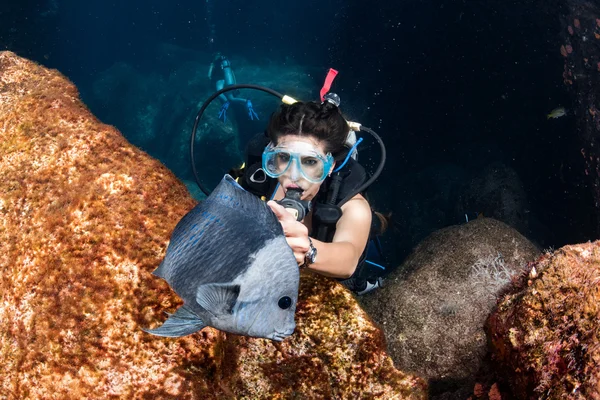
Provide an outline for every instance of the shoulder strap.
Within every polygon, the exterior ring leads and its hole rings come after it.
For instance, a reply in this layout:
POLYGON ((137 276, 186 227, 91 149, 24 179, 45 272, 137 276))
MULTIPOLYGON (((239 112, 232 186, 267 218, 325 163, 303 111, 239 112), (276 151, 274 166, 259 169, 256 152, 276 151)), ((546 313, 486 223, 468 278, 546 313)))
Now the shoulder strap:
POLYGON ((337 204, 348 195, 352 193, 364 183, 366 179, 366 174, 364 169, 358 162, 353 159, 349 159, 342 169, 334 174, 324 182, 317 196, 317 200, 314 205, 313 214, 313 222, 312 235, 320 241, 331 242, 335 233, 336 225, 342 214, 341 208, 337 204))

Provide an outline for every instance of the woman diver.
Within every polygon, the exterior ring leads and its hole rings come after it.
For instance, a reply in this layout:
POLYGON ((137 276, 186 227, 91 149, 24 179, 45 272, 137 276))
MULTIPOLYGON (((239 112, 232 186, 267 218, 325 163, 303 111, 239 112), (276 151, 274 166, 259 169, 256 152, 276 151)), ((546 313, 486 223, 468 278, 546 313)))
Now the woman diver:
POLYGON ((370 129, 354 122, 347 122, 339 108, 340 101, 337 95, 327 91, 337 71, 331 69, 321 92, 321 102, 300 102, 267 88, 256 85, 235 85, 219 90, 205 101, 197 115, 190 140, 191 166, 198 186, 208 196, 209 192, 200 181, 194 160, 194 145, 197 128, 204 112, 212 101, 226 92, 239 88, 255 89, 270 93, 282 99, 283 104, 270 118, 266 132, 255 135, 247 145, 244 166, 229 172, 248 191, 266 200, 282 225, 284 233, 300 267, 341 281, 346 287, 360 295, 381 286, 384 267, 366 258, 383 257, 378 238, 387 224, 386 217, 372 210, 364 193, 381 172, 385 163, 385 147, 377 134, 370 129), (362 139, 356 140, 355 131, 368 131, 379 143, 382 152, 379 167, 368 180, 364 169, 356 160, 356 147, 362 139))
MULTIPOLYGON (((314 200, 327 197, 328 185, 324 184, 334 171, 337 163, 347 157, 348 149, 347 142, 350 128, 335 101, 330 98, 321 103, 311 102, 297 102, 290 105, 284 104, 272 115, 266 132, 270 141, 262 155, 262 169, 267 176, 277 179, 278 183, 268 204, 281 223, 288 243, 301 267, 323 275, 343 280, 347 286, 361 295, 380 285, 380 280, 358 279, 358 267, 362 264, 371 232, 372 211, 368 201, 361 193, 357 193, 341 206, 341 215, 335 224, 333 235, 329 239, 318 240, 316 226, 320 222, 313 217, 313 211, 318 211, 320 203, 314 200), (310 209, 300 222, 279 203, 295 191, 300 201, 313 203, 316 209, 310 209)), ((348 182, 351 174, 347 174, 338 197, 343 197, 344 187, 349 191, 359 185, 348 182)), ((358 175, 361 184, 364 180, 364 171, 358 175)), ((353 169, 363 168, 353 161, 353 169)))

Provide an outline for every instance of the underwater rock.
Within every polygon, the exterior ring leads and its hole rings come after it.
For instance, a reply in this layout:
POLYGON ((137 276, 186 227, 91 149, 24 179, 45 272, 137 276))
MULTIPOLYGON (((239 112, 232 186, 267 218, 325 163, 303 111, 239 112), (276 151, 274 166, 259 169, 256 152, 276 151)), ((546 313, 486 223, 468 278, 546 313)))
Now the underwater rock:
POLYGON ((178 220, 196 204, 182 183, 160 163, 126 141, 116 129, 98 121, 80 101, 76 87, 60 74, 7 52, 0 52, 0 245, 0 363, 2 367, 0 393, 9 399, 32 398, 161 398, 165 399, 282 398, 426 398, 426 389, 423 380, 396 370, 384 350, 383 335, 342 286, 328 279, 305 275, 300 286, 296 332, 282 343, 223 334, 210 328, 184 338, 168 339, 152 336, 141 330, 165 319, 164 310, 172 312, 182 303, 165 282, 151 275, 165 253, 169 237, 178 220))
POLYGON ((239 383, 241 390, 236 394, 242 394, 250 399, 273 398, 264 394, 270 391, 284 399, 299 398, 322 399, 426 399, 425 383, 421 378, 400 372, 393 367, 392 360, 383 350, 385 346, 383 332, 375 326, 348 290, 338 283, 314 274, 306 273, 301 276, 296 319, 296 332, 289 338, 280 343, 238 336, 232 339, 224 350, 224 359, 236 361, 238 376, 232 379, 232 385, 239 383))
POLYGON ((551 253, 546 254, 530 266, 518 282, 504 296, 486 323, 486 329, 491 344, 493 361, 501 375, 508 380, 515 397, 521 399, 539 398, 600 399, 600 240, 592 243, 565 246, 551 253))
POLYGON ((484 324, 496 301, 497 293, 530 261, 535 259, 539 253, 535 246, 515 230, 501 222, 488 218, 480 218, 466 224, 445 228, 435 232, 422 241, 402 265, 388 277, 383 288, 358 299, 367 312, 384 329, 389 351, 397 368, 417 373, 429 379, 431 394, 464 389, 463 398, 467 398, 472 388, 473 378, 480 367, 487 350, 484 324))

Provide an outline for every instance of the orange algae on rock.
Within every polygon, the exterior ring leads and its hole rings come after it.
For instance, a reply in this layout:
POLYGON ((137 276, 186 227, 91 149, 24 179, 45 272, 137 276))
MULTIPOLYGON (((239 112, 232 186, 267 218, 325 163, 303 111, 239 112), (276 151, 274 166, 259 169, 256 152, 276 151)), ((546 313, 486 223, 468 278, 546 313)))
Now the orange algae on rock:
MULTIPOLYGON (((209 330, 202 334, 176 341, 154 340, 139 329, 160 317, 159 310, 173 308, 180 303, 163 282, 149 274, 160 261, 170 233, 179 218, 194 205, 185 188, 165 167, 128 143, 117 130, 96 120, 79 100, 76 88, 56 71, 48 70, 5 51, 0 56, 0 321, 0 358, 3 370, 0 391, 12 398, 100 398, 114 396, 134 397, 144 395, 194 397, 185 395, 192 373, 180 369, 185 359, 195 359, 198 365, 209 366, 215 363, 211 348, 217 332, 209 330)), ((197 380, 207 382, 200 373, 197 380)))
POLYGON ((241 391, 249 399, 288 399, 292 398, 329 399, 426 399, 426 387, 423 379, 395 370, 391 359, 385 352, 383 332, 374 326, 370 319, 346 289, 331 280, 311 274, 303 274, 300 286, 296 332, 288 339, 279 344, 262 340, 238 337, 234 350, 238 352, 238 367, 241 391), (262 348, 266 359, 256 358, 255 353, 262 348), (266 396, 268 392, 277 393, 276 397, 266 396))
POLYGON ((519 285, 503 297, 494 313, 489 317, 486 327, 494 358, 499 364, 501 372, 510 383, 515 396, 522 399, 535 398, 600 399, 600 240, 592 243, 566 246, 551 254, 547 254, 531 265, 529 273, 523 276, 519 285))
POLYGON ((180 339, 156 338, 140 330, 165 320, 164 311, 174 311, 181 303, 164 282, 151 274, 163 257, 170 233, 180 218, 196 204, 180 181, 161 164, 127 142, 115 128, 100 123, 79 100, 76 87, 60 74, 8 52, 0 52, 0 245, 0 362, 2 366, 0 393, 7 398, 159 398, 166 399, 289 398, 300 392, 304 398, 425 398, 424 382, 394 369, 384 350, 381 335, 347 292, 334 282, 307 277, 302 283, 296 334, 282 344, 224 334, 210 328, 180 339))

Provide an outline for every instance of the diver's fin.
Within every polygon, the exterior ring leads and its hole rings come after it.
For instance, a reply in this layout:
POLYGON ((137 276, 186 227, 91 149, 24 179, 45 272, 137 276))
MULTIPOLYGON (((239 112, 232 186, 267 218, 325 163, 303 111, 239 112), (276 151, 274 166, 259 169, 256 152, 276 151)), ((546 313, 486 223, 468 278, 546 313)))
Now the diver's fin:
POLYGON ((209 312, 216 316, 226 314, 230 314, 237 300, 240 290, 240 286, 236 284, 220 283, 211 283, 198 286, 196 294, 196 300, 198 304, 209 312))
POLYGON ((168 337, 179 337, 192 334, 202 329, 206 326, 198 316, 182 306, 173 314, 168 314, 169 318, 160 327, 153 329, 142 329, 143 331, 157 336, 168 337))

